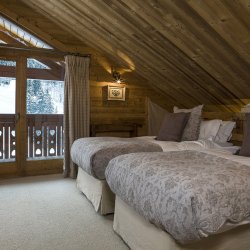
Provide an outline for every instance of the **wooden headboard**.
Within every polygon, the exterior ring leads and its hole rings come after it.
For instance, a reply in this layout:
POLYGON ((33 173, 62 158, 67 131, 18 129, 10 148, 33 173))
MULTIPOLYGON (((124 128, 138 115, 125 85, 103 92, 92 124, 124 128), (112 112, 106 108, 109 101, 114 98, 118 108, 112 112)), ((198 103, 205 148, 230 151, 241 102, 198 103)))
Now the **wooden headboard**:
POLYGON ((134 137, 138 136, 138 127, 140 127, 143 125, 134 123, 132 124, 92 124, 91 127, 91 135, 92 137, 99 136, 109 136, 128 137, 134 137))
POLYGON ((224 121, 235 121, 236 123, 236 127, 233 131, 233 135, 231 141, 236 145, 242 145, 244 127, 245 121, 245 114, 243 113, 216 112, 203 112, 203 119, 207 120, 216 119, 220 119, 224 121))

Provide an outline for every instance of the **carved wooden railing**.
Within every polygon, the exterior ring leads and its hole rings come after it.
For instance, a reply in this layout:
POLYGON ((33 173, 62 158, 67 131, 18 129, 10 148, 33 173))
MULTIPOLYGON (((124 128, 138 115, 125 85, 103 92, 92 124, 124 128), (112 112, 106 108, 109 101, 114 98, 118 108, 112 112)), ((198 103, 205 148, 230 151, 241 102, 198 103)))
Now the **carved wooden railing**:
POLYGON ((15 148, 16 144, 15 137, 15 115, 13 114, 2 114, 4 115, 0 115, 0 161, 10 160, 14 160, 15 158, 15 148))
MULTIPOLYGON (((59 157, 63 157, 63 115, 50 115, 28 114, 27 117, 27 152, 26 156, 30 159, 38 158, 59 157)), ((15 159, 16 142, 15 131, 15 115, 5 114, 0 114, 0 161, 9 161, 15 159)))
POLYGON ((27 115, 28 141, 27 156, 29 158, 33 158, 62 157, 63 155, 63 115, 39 115, 27 115))

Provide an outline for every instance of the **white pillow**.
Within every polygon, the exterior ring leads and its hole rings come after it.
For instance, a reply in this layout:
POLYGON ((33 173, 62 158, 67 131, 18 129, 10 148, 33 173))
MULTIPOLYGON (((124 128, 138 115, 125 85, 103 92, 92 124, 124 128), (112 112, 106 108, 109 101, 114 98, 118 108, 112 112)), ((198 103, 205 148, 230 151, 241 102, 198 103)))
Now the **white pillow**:
POLYGON ((228 121, 223 121, 215 138, 215 142, 224 143, 225 143, 231 139, 232 135, 232 131, 235 127, 236 126, 236 122, 228 121))
POLYGON ((222 123, 222 120, 216 119, 212 120, 203 121, 201 122, 199 138, 200 139, 214 140, 217 134, 222 123))

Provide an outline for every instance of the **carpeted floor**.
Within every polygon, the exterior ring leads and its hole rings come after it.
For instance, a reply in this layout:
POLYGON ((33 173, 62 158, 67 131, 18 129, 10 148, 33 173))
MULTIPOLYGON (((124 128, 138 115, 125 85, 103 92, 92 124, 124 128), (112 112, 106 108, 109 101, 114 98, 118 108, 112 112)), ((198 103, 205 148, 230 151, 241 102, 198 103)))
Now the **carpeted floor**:
POLYGON ((91 205, 88 201, 76 188, 74 179, 65 179, 58 175, 52 175, 50 176, 29 177, 2 181, 0 181, 0 250, 83 250, 122 250, 128 248, 120 238, 113 232, 112 225, 112 216, 101 216, 96 213, 91 205))

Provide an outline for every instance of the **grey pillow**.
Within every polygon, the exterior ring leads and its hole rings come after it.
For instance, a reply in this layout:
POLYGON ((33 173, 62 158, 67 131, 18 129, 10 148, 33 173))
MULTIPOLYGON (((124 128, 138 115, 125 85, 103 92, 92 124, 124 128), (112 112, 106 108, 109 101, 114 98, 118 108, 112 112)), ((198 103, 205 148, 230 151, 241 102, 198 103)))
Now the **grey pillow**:
POLYGON ((243 141, 241 149, 239 153, 240 156, 245 156, 250 157, 250 113, 246 113, 246 125, 244 131, 243 141))
POLYGON ((165 116, 158 135, 156 139, 156 140, 167 141, 177 141, 177 142, 181 141, 182 135, 185 127, 188 121, 189 117, 189 113, 185 113, 181 112, 183 113, 167 113, 165 116))
POLYGON ((201 119, 202 121, 201 117, 202 113, 203 105, 200 105, 191 109, 179 109, 178 107, 174 107, 174 113, 184 112, 186 113, 190 113, 190 116, 186 126, 183 133, 181 141, 193 141, 198 140, 200 131, 201 119))

